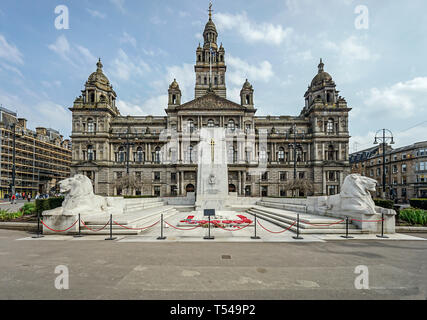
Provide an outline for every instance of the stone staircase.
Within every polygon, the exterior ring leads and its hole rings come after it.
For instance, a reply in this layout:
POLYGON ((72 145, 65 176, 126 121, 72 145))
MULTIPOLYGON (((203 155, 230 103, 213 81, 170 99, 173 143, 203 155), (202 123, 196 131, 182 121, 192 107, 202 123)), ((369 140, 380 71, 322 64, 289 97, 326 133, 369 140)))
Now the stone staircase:
MULTIPOLYGON (((141 228, 149 226, 160 220, 162 214, 165 221, 179 212, 174 206, 164 205, 163 202, 156 198, 150 199, 126 199, 124 213, 115 216, 113 215, 113 219, 117 224, 113 223, 112 227, 113 235, 136 235, 158 228, 160 231, 160 222, 151 228, 142 230, 134 230, 123 228, 141 228), (122 227, 116 224, 124 226, 122 227)), ((83 219, 86 226, 91 229, 97 230, 103 227, 108 222, 110 217, 106 215, 101 216, 90 216, 83 219)), ((88 235, 107 235, 110 231, 110 224, 104 229, 96 232, 89 230, 82 225, 81 228, 81 233, 88 235)))
MULTIPOLYGON (((345 230, 346 226, 345 221, 337 223, 343 219, 329 217, 319 216, 304 213, 300 213, 299 232, 302 234, 345 234, 345 230)), ((279 208, 261 206, 257 205, 248 210, 247 213, 254 216, 256 214, 261 223, 264 220, 283 228, 289 228, 297 219, 297 212, 289 211, 279 208)), ((360 234, 363 232, 353 224, 349 224, 349 234, 360 234)), ((296 233, 297 229, 297 225, 296 224, 289 229, 296 233)))
POLYGON ((261 206, 280 209, 297 212, 300 213, 306 213, 306 208, 307 208, 305 199, 285 199, 281 198, 277 199, 271 198, 262 198, 261 200, 256 202, 256 204, 261 206))

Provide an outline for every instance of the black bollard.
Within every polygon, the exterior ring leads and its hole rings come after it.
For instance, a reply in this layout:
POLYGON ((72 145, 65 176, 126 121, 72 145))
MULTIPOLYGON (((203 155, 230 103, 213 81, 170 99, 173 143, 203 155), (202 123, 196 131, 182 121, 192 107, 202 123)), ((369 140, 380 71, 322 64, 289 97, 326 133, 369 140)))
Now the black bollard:
POLYGON ((293 237, 294 239, 299 240, 304 238, 299 235, 299 214, 297 214, 297 235, 293 237))
POLYGON ((81 223, 80 214, 78 214, 78 224, 79 222, 78 229, 78 234, 73 236, 76 238, 81 237, 83 237, 82 233, 81 235, 81 223))
POLYGON ((105 239, 106 240, 114 240, 118 238, 114 237, 113 239, 112 232, 112 214, 110 214, 110 237, 105 239))
POLYGON ((164 240, 167 238, 163 236, 163 224, 164 226, 163 218, 163 214, 161 214, 161 233, 160 237, 157 238, 157 240, 164 240))
POLYGON ((346 235, 344 236, 340 236, 347 239, 353 238, 353 237, 348 235, 349 219, 350 218, 346 217, 346 235))
POLYGON ((208 225, 208 236, 205 236, 204 239, 207 240, 213 240, 214 238, 215 237, 211 236, 210 231, 210 227, 211 223, 210 220, 210 216, 208 216, 208 222, 209 220, 208 225))
POLYGON ((382 213, 382 218, 381 231, 381 235, 377 235, 378 238, 389 238, 389 237, 384 235, 384 213, 382 213))
POLYGON ((37 234, 31 238, 41 238, 45 236, 41 235, 40 228, 40 212, 38 212, 37 218, 38 216, 37 223, 37 234))
POLYGON ((251 237, 251 239, 262 239, 258 236, 257 235, 257 216, 258 215, 254 214, 254 225, 255 223, 254 230, 254 236, 251 237))

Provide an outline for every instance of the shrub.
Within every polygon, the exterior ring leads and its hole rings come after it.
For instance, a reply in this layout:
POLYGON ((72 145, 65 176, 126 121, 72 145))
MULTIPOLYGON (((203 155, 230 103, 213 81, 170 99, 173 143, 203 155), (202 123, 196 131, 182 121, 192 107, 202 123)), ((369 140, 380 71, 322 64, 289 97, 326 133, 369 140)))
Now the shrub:
POLYGON ((54 198, 42 199, 37 199, 35 202, 35 213, 40 214, 44 211, 49 210, 51 210, 57 208, 61 206, 63 201, 64 201, 64 197, 58 197, 54 198))
POLYGON ((35 213, 36 212, 36 208, 34 203, 26 203, 22 208, 21 206, 20 210, 23 214, 24 215, 30 215, 35 213))
POLYGON ((427 199, 423 198, 417 198, 419 199, 414 198, 409 200, 411 206, 415 208, 423 209, 427 210, 427 199))
POLYGON ((413 224, 427 225, 427 211, 425 210, 413 208, 407 208, 400 211, 400 219, 401 219, 413 224))
POLYGON ((393 209, 394 205, 394 202, 392 200, 380 199, 374 199, 374 201, 375 205, 380 207, 389 209, 393 209))
POLYGON ((0 221, 6 221, 18 218, 22 216, 22 212, 9 212, 9 210, 0 210, 0 221))

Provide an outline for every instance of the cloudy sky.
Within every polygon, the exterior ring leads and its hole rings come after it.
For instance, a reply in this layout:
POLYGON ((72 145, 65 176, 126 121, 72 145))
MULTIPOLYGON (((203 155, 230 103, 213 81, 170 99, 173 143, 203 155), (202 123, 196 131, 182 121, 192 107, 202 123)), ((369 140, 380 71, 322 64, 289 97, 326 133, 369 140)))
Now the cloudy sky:
MULTIPOLYGON (((425 0, 394 1, 386 0, 281 0, 245 1, 214 0, 213 5, 215 23, 219 32, 219 39, 226 51, 228 99, 237 101, 240 89, 246 77, 253 84, 255 91, 254 99, 259 115, 298 115, 304 104, 303 96, 317 69, 319 58, 323 58, 325 70, 332 75, 341 94, 353 109, 350 113, 351 152, 372 146, 375 131, 382 128, 391 129, 399 146, 427 139, 427 24, 425 16, 427 5, 425 0)), ((97 58, 102 57, 104 69, 118 95, 118 105, 123 115, 165 115, 168 85, 175 77, 179 83, 186 101, 194 98, 194 74, 195 50, 202 37, 209 1, 193 0, 174 1, 170 0, 147 1, 127 0, 66 0, 62 1, 2 0, 0 4, 0 104, 28 119, 30 127, 43 126, 59 129, 66 137, 70 134, 71 113, 68 109, 83 88, 89 74, 95 70, 97 58), (69 13, 69 29, 57 29, 54 22, 61 12, 55 13, 57 5, 66 5, 69 13)))

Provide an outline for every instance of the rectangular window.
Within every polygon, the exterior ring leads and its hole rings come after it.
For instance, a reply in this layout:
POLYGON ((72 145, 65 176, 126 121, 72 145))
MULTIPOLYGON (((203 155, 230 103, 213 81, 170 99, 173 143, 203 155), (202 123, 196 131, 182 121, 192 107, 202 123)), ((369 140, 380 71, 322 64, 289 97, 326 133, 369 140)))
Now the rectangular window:
POLYGON ((156 181, 160 181, 160 172, 154 172, 154 180, 156 181))
POLYGON ((406 164, 402 164, 402 173, 406 172, 407 170, 407 165, 406 164))
POLYGON ((305 177, 305 172, 300 172, 298 173, 299 179, 304 179, 305 177))
POLYGON ((286 172, 280 172, 280 181, 285 181, 287 179, 287 175, 286 172))
POLYGON ((261 180, 263 181, 267 181, 268 179, 268 172, 264 172, 261 176, 261 180))
POLYGON ((154 196, 155 196, 159 197, 160 195, 160 186, 154 186, 154 196))
POLYGON ((171 173, 171 181, 176 181, 176 173, 171 173))

